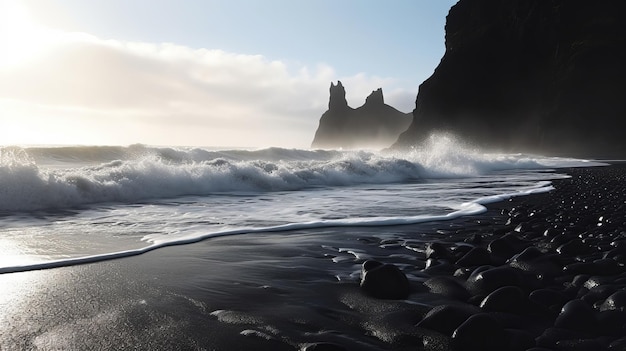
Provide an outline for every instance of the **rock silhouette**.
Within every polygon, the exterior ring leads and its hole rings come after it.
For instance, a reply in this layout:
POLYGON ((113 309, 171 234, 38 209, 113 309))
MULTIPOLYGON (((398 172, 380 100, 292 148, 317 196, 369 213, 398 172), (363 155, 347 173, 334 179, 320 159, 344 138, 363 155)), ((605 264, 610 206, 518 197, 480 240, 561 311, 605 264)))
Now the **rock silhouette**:
POLYGON ((432 76, 420 86, 412 123, 408 130, 401 135, 395 146, 402 147, 417 145, 435 131, 451 132, 480 146, 515 152, 521 151, 583 157, 624 157, 626 153, 626 140, 623 136, 626 124, 626 22, 622 19, 626 11, 626 3, 622 0, 460 0, 448 13, 446 27, 446 52, 432 76))
POLYGON ((404 113, 384 103, 383 93, 381 88, 374 91, 367 97, 364 105, 355 109, 348 106, 345 96, 345 89, 339 80, 337 84, 331 83, 328 109, 322 116, 312 144, 313 148, 344 148, 375 147, 388 147, 397 139, 401 132, 405 131, 411 122, 411 114, 404 113))

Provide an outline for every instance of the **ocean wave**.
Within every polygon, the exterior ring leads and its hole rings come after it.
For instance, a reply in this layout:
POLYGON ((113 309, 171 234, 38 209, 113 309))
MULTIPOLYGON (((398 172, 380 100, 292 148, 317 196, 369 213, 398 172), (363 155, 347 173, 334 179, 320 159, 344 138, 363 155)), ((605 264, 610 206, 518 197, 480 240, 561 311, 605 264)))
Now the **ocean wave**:
POLYGON ((485 154, 462 145, 453 139, 441 137, 433 140, 424 147, 406 152, 343 151, 337 150, 307 150, 272 148, 257 150, 217 150, 197 148, 160 148, 137 145, 126 147, 101 147, 22 148, 10 147, 0 148, 0 211, 6 212, 63 209, 89 204, 114 202, 126 203, 190 195, 208 195, 214 193, 294 191, 316 187, 347 186, 362 184, 379 184, 412 181, 428 178, 453 178, 472 177, 496 171, 512 169, 535 169, 559 166, 559 162, 571 166, 576 162, 587 165, 584 160, 570 160, 503 154, 485 154))

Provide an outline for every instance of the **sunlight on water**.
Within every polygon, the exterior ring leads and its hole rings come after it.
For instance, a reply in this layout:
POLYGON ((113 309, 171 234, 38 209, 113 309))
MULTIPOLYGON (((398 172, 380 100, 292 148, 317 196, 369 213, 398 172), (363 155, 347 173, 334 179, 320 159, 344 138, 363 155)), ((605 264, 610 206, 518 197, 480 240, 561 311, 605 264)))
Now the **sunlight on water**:
MULTIPOLYGON (((55 274, 44 271, 33 271, 31 272, 4 274, 0 274, 0 324, 7 326, 7 320, 11 320, 11 316, 18 316, 28 312, 32 307, 29 302, 31 297, 37 295, 41 290, 55 274)), ((27 250, 16 241, 4 239, 0 238, 0 265, 3 267, 9 266, 24 265, 42 261, 42 259, 29 254, 27 250)))

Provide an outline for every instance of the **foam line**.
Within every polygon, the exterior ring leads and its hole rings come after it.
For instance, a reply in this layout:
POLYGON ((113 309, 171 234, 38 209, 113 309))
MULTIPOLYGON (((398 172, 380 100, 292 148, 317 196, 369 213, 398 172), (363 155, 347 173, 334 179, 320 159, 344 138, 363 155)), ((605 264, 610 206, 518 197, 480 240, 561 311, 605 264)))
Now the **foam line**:
POLYGON ((487 210, 485 204, 506 200, 510 198, 551 191, 555 188, 548 182, 540 182, 535 187, 512 193, 485 197, 461 204, 457 210, 447 214, 431 216, 426 215, 402 217, 387 217, 357 218, 314 221, 298 223, 291 223, 277 226, 253 228, 243 228, 221 231, 199 235, 179 238, 167 241, 156 241, 144 248, 116 252, 89 256, 65 259, 22 265, 0 267, 0 274, 22 272, 63 267, 104 261, 139 255, 165 247, 190 244, 213 238, 246 234, 282 232, 309 229, 318 229, 332 227, 377 227, 407 225, 436 221, 446 221, 455 219, 463 216, 480 214, 487 210))

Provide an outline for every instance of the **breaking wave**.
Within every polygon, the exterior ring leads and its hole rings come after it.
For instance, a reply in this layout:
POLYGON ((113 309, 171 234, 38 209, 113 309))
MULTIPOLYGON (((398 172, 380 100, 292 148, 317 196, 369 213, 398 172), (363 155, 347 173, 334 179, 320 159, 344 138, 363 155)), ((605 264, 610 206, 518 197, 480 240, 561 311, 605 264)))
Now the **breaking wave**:
POLYGON ((257 150, 216 150, 200 148, 163 148, 134 145, 126 147, 91 146, 30 148, 0 147, 0 211, 6 212, 61 209, 106 202, 127 203, 189 195, 207 195, 218 193, 292 191, 317 187, 344 186, 401 182, 432 178, 455 178, 472 177, 503 170, 548 168, 581 165, 589 166, 588 161, 522 155, 498 154, 485 154, 462 145, 451 138, 432 139, 424 148, 403 152, 345 151, 331 150, 308 150, 273 148, 257 150))

